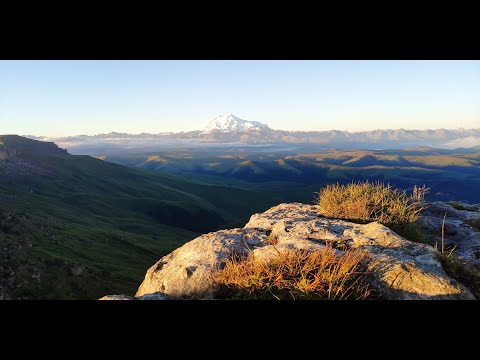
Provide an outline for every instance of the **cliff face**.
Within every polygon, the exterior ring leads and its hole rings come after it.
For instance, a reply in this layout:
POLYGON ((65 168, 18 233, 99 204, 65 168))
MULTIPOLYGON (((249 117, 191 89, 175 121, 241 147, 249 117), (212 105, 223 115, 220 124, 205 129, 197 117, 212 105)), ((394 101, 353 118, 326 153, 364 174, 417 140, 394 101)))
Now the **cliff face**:
POLYGON ((15 135, 0 135, 0 181, 5 180, 9 181, 20 176, 28 176, 33 174, 44 175, 51 175, 52 171, 45 166, 39 163, 38 158, 46 158, 50 156, 69 155, 67 151, 58 147, 57 145, 51 142, 42 142, 15 135))
POLYGON ((3 160, 24 155, 44 155, 63 154, 67 154, 66 150, 60 148, 52 142, 42 142, 15 135, 0 135, 0 160, 3 160))
MULTIPOLYGON (((475 299, 474 295, 461 283, 447 275, 437 254, 432 246, 409 241, 377 222, 362 225, 346 221, 325 218, 320 215, 316 206, 297 203, 278 205, 261 214, 254 214, 244 228, 225 230, 205 234, 187 243, 161 259, 149 269, 134 298, 126 296, 107 296, 101 299, 166 299, 171 298, 194 299, 212 299, 219 298, 219 286, 215 281, 213 276, 232 255, 244 256, 251 252, 256 258, 267 259, 287 249, 297 249, 312 251, 324 247, 327 242, 344 244, 346 248, 362 250, 366 255, 369 286, 385 299, 475 299), (268 240, 272 237, 276 239, 275 246, 268 240)), ((436 232, 440 233, 445 207, 448 215, 444 227, 449 230, 446 236, 446 243, 459 245, 459 258, 475 266, 480 264, 477 255, 480 248, 480 232, 462 220, 480 218, 478 208, 462 211, 456 210, 444 203, 434 203, 429 205, 429 210, 422 219, 423 226, 437 236, 436 232), (456 238, 460 230, 463 238, 456 238), (441 212, 440 227, 438 221, 441 212)))

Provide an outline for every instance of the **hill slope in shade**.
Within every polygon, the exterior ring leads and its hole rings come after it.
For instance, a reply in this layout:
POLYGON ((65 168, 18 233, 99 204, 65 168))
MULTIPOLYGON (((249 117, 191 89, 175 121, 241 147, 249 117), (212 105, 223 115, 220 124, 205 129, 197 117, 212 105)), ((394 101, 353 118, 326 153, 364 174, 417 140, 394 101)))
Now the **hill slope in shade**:
POLYGON ((73 156, 55 145, 14 136, 0 136, 0 246, 5 249, 0 256, 0 298, 96 298, 108 289, 120 292, 134 288, 152 260, 160 253, 166 254, 196 234, 215 230, 245 221, 252 209, 261 210, 277 201, 260 193, 204 184, 176 176, 127 167, 102 161, 89 156, 73 156))

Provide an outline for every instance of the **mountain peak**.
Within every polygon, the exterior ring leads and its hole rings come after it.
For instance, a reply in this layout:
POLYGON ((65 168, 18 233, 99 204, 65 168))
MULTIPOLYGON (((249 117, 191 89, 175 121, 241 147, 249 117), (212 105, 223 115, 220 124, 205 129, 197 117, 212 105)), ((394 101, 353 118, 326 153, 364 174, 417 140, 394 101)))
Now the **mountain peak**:
POLYGON ((255 121, 250 121, 244 120, 232 114, 227 114, 223 115, 218 115, 212 118, 207 126, 203 130, 204 133, 208 133, 213 131, 226 132, 245 132, 255 130, 260 131, 269 129, 268 125, 255 121))

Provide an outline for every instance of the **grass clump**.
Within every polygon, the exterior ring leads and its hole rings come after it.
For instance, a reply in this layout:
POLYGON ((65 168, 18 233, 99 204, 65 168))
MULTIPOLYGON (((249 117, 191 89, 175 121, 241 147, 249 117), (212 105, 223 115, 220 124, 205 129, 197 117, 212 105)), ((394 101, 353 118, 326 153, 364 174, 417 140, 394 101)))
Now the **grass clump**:
POLYGON ((452 254, 452 252, 447 253, 443 253, 437 252, 437 255, 441 262, 443 268, 448 275, 466 286, 474 295, 478 299, 480 299, 480 267, 477 265, 468 264, 452 254))
POLYGON ((466 223, 470 225, 480 231, 480 218, 476 218, 474 219, 468 219, 464 221, 466 223))
POLYGON ((418 222, 413 222, 411 223, 403 223, 385 224, 392 230, 401 236, 408 240, 420 243, 431 245, 433 246, 435 243, 435 239, 433 235, 426 232, 422 228, 418 222))
POLYGON ((447 202, 447 204, 448 204, 454 208, 454 209, 459 210, 467 210, 463 205, 457 202, 447 202))
POLYGON ((266 240, 269 245, 276 245, 278 242, 278 238, 275 234, 271 233, 270 233, 267 238, 266 240))
POLYGON ((386 185, 380 182, 372 183, 366 181, 346 185, 336 184, 331 184, 322 189, 319 194, 318 204, 323 215, 330 217, 367 222, 372 221, 378 221, 384 224, 402 224, 413 223, 417 221, 421 212, 424 208, 421 204, 428 189, 424 187, 420 188, 415 186, 413 193, 409 197, 405 191, 394 189, 388 184, 386 185))
POLYGON ((363 275, 359 270, 360 264, 364 258, 364 254, 357 250, 348 250, 341 254, 337 253, 330 245, 322 249, 312 252, 308 252, 296 249, 279 252, 275 257, 267 259, 258 259, 251 253, 247 259, 232 258, 223 269, 216 274, 215 280, 221 284, 226 292, 226 298, 243 299, 276 299, 280 300, 295 299, 367 299, 371 297, 371 290, 364 284, 363 275))

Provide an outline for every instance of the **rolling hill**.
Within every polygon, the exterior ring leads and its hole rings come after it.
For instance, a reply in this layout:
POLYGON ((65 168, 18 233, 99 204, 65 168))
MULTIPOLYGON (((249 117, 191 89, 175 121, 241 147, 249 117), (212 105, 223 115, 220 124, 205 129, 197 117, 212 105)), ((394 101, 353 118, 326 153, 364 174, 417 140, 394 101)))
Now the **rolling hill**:
POLYGON ((472 202, 480 202, 480 195, 476 190, 480 185, 480 152, 473 149, 458 149, 452 150, 423 147, 392 150, 328 150, 305 153, 291 153, 255 149, 218 148, 181 149, 143 154, 120 154, 105 156, 105 160, 133 167, 145 168, 161 172, 181 175, 211 183, 217 181, 246 189, 272 193, 286 201, 310 202, 313 193, 326 184, 334 182, 346 183, 355 180, 383 180, 403 189, 411 189, 415 185, 426 185, 431 188, 428 200, 464 200, 472 202))
POLYGON ((7 298, 82 299, 95 298, 106 292, 117 291, 132 291, 150 263, 160 255, 167 253, 200 233, 211 231, 245 222, 251 213, 267 208, 279 201, 271 195, 218 185, 210 185, 173 175, 128 167, 99 160, 89 156, 75 156, 51 143, 41 142, 13 135, 0 136, 0 245, 4 250, 0 256, 0 297, 7 298))

